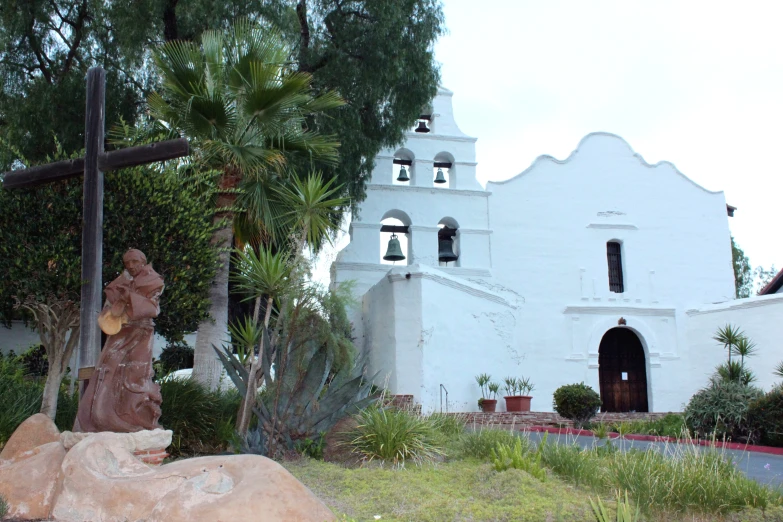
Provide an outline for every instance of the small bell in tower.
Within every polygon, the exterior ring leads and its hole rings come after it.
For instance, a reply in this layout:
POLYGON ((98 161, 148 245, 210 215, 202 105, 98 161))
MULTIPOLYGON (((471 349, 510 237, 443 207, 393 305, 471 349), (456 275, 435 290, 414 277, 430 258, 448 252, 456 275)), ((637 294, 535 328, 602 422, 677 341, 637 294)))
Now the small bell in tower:
POLYGON ((439 167, 437 171, 436 176, 434 180, 434 183, 442 184, 447 182, 446 181, 442 168, 439 167))
POLYGON ((416 127, 415 132, 420 133, 427 133, 431 132, 424 120, 420 120, 419 119, 417 129, 416 127))
POLYGON ((388 243, 387 251, 383 258, 386 261, 400 261, 406 259, 402 252, 399 240, 396 234, 392 234, 390 239, 388 243))
POLYGON ((410 179, 408 175, 404 165, 400 168, 399 176, 398 174, 397 181, 400 182, 406 182, 410 181, 410 179))

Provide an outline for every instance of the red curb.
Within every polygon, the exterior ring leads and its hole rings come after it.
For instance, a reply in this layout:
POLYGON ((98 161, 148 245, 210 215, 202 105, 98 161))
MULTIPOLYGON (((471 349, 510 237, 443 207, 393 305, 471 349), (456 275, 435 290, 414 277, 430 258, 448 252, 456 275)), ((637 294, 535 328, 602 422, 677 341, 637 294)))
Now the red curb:
MULTIPOLYGON (((712 446, 725 449, 740 450, 777 455, 783 455, 783 448, 728 442, 705 440, 691 440, 679 439, 672 437, 650 435, 630 434, 623 438, 630 440, 657 442, 666 442, 682 444, 688 444, 704 446, 712 446)), ((587 436, 595 436, 593 432, 589 430, 570 428, 559 428, 543 426, 531 426, 533 427, 522 428, 518 431, 544 432, 556 434, 561 434, 587 436)), ((609 432, 608 438, 615 439, 620 437, 619 433, 609 432)))

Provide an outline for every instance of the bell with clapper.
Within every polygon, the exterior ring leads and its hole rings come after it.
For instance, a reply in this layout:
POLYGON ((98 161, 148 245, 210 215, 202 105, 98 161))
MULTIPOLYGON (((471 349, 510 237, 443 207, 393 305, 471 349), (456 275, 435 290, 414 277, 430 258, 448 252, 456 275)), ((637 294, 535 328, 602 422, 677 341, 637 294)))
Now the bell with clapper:
POLYGON ((429 133, 430 131, 425 121, 424 120, 420 120, 419 119, 417 129, 416 127, 415 132, 420 133, 429 133))
POLYGON ((395 262, 404 260, 405 258, 402 252, 399 240, 396 234, 393 233, 388 243, 387 251, 383 258, 386 261, 391 261, 395 262))
POLYGON ((400 169, 399 176, 398 174, 397 181, 400 182, 406 182, 410 181, 410 179, 404 166, 403 164, 400 169))
POLYGON ((441 184, 446 183, 446 179, 443 172, 442 168, 439 167, 437 171, 436 176, 434 180, 434 183, 441 184))
POLYGON ((453 238, 456 232, 457 231, 444 226, 438 233, 438 258, 440 262, 446 262, 455 261, 458 259, 458 255, 454 253, 453 246, 453 238))

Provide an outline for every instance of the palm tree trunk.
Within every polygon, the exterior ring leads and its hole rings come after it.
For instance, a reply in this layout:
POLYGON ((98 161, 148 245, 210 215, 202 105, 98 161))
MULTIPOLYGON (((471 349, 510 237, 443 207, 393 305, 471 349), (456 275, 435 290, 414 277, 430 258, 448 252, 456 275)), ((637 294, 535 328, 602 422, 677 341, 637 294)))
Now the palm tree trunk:
MULTIPOLYGON (((228 322, 228 286, 230 253, 229 248, 232 244, 233 236, 232 220, 228 219, 228 224, 216 231, 213 237, 213 243, 220 249, 219 256, 219 265, 210 292, 210 303, 209 318, 201 322, 198 329, 196 343, 194 350, 194 365, 192 377, 212 391, 218 387, 223 368, 212 346, 221 346, 223 342, 229 341, 228 322)), ((216 216, 215 221, 223 220, 223 216, 216 216)))
MULTIPOLYGON (((243 436, 247 434, 251 418, 252 408, 255 404, 256 398, 258 391, 258 378, 261 373, 263 353, 265 347, 263 335, 260 342, 258 357, 251 356, 252 364, 249 372, 248 385, 238 418, 237 432, 243 436)), ((268 328, 273 303, 273 299, 270 295, 267 300, 264 322, 264 330, 268 328)), ((257 310, 261 307, 256 307, 257 310)))

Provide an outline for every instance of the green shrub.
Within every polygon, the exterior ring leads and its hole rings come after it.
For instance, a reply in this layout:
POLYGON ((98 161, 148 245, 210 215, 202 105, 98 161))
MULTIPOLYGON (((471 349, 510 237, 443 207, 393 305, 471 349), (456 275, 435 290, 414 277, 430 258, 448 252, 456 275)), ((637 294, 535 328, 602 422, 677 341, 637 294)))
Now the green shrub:
POLYGON ((750 427, 755 439, 762 444, 773 446, 783 446, 783 385, 779 385, 763 396, 751 402, 749 406, 748 413, 750 427))
POLYGON ((173 440, 169 452, 174 456, 200 454, 211 454, 224 450, 233 437, 235 420, 240 401, 239 394, 234 390, 224 391, 220 390, 210 391, 193 379, 176 379, 170 378, 160 381, 162 399, 160 424, 165 428, 173 431, 173 440))
POLYGON ((509 430, 486 428, 480 428, 479 430, 467 432, 460 439, 458 443, 458 450, 457 456, 461 458, 473 458, 481 460, 488 460, 492 457, 492 452, 499 444, 513 445, 518 436, 509 430))
POLYGON ((0 519, 2 519, 7 515, 9 508, 8 504, 4 497, 0 495, 0 519))
MULTIPOLYGON (((638 434, 664 436, 678 438, 682 437, 686 427, 683 415, 675 414, 667 414, 666 416, 652 421, 638 420, 627 421, 608 423, 604 425, 607 430, 619 433, 630 434, 638 434)), ((598 429, 594 424, 591 428, 594 432, 598 429)))
POLYGON ((513 446, 504 444, 500 444, 491 452, 494 469, 499 472, 511 469, 518 469, 526 472, 532 476, 543 482, 546 481, 546 471, 541 464, 541 451, 530 452, 530 442, 526 440, 523 445, 521 437, 517 437, 513 446))
POLYGON ((751 402, 763 396, 763 392, 757 388, 740 384, 736 382, 713 380, 710 385, 696 393, 689 402, 684 413, 686 424, 696 437, 705 438, 714 437, 720 439, 725 438, 736 441, 745 441, 751 435, 748 420, 748 411, 751 402))
POLYGON ((420 464, 444 455, 444 451, 438 444, 437 425, 430 419, 405 410, 372 406, 363 410, 355 417, 358 423, 357 427, 350 433, 349 438, 352 451, 367 461, 378 460, 402 467, 408 461, 420 464))
MULTIPOLYGON (((0 406, 0 445, 3 445, 22 422, 34 414, 40 412, 44 383, 44 378, 32 378, 25 373, 26 367, 18 356, 12 357, 5 356, 0 359, 0 406)), ((78 406, 78 394, 70 396, 65 385, 59 390, 58 407, 55 422, 58 428, 62 431, 72 429, 78 406)))
POLYGON ((582 383, 577 384, 565 385, 559 388, 554 392, 553 401, 553 405, 556 412, 562 416, 573 421, 576 427, 584 427, 597 412, 601 404, 600 396, 591 387, 582 383))
POLYGON ((163 349, 159 358, 159 364, 162 375, 166 375, 172 372, 182 369, 193 368, 194 360, 194 349, 183 341, 169 342, 166 347, 163 349))
POLYGON ((18 360, 23 366, 25 375, 33 377, 46 377, 48 373, 48 361, 45 347, 40 344, 32 346, 23 353, 18 356, 18 360))

